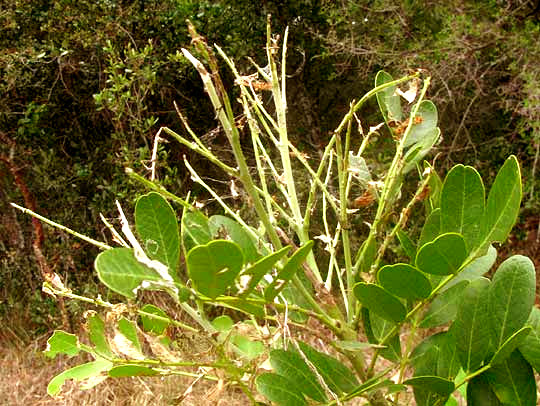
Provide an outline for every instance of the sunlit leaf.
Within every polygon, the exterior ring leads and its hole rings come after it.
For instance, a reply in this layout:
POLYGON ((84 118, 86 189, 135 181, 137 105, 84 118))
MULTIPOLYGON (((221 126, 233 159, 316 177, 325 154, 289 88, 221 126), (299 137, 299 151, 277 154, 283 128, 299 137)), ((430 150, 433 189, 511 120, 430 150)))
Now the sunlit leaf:
POLYGON ((89 337, 90 341, 94 344, 95 350, 98 354, 106 357, 110 357, 113 355, 109 346, 106 335, 105 330, 105 324, 101 318, 96 314, 92 314, 87 318, 87 322, 89 331, 89 337))
POLYGON ((229 287, 233 284, 243 265, 243 255, 237 244, 231 241, 217 240, 204 245, 194 247, 188 254, 186 258, 188 273, 196 289, 201 293, 213 299, 225 293, 229 287))
POLYGON ((159 372, 151 368, 139 365, 121 365, 111 368, 108 372, 109 377, 117 377, 117 378, 121 377, 144 376, 154 376, 159 374, 159 372))
POLYGON ((135 209, 135 223, 138 234, 142 241, 144 250, 150 259, 155 259, 168 266, 170 271, 175 274, 179 259, 180 249, 180 242, 178 224, 175 212, 167 201, 159 194, 154 191, 140 197, 137 201, 135 209))
MULTIPOLYGON (((142 314, 140 316, 143 328, 145 332, 151 332, 160 335, 164 333, 170 323, 168 320, 158 319, 142 314)), ((151 304, 145 304, 141 309, 141 311, 159 316, 166 319, 169 319, 168 315, 164 311, 158 307, 151 304)))
POLYGON ((99 278, 108 288, 122 295, 132 299, 136 297, 137 290, 141 288, 144 282, 149 283, 159 283, 163 281, 162 277, 155 271, 138 261, 135 257, 132 249, 121 247, 107 250, 100 253, 97 257, 94 264, 96 270, 99 278))
POLYGON ((47 386, 47 393, 51 396, 56 396, 61 390, 62 385, 64 384, 66 380, 73 379, 76 381, 81 381, 103 374, 101 373, 108 370, 114 365, 110 362, 103 359, 76 366, 63 372, 52 379, 47 386))
POLYGON ((57 354, 65 354, 71 357, 78 354, 80 350, 79 342, 77 336, 60 330, 56 330, 53 334, 47 341, 47 348, 44 352, 45 355, 53 359, 57 354))
POLYGON ((209 218, 208 225, 213 239, 222 239, 231 240, 237 243, 243 252, 245 262, 252 263, 256 261, 260 256, 258 252, 253 238, 241 225, 234 220, 228 217, 220 215, 215 215, 209 218))

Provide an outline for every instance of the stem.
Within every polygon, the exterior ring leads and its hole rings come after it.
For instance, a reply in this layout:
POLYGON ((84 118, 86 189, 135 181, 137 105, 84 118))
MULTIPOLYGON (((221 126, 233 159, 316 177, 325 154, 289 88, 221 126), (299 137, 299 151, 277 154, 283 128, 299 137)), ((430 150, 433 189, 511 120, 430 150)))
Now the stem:
POLYGON ((380 198, 376 214, 369 234, 357 258, 354 268, 355 273, 359 271, 359 268, 362 264, 362 269, 366 270, 370 273, 374 272, 373 262, 366 264, 368 250, 376 238, 384 222, 389 205, 393 203, 399 190, 396 187, 400 178, 404 163, 402 157, 405 145, 404 143, 413 126, 413 119, 416 115, 430 83, 429 77, 424 80, 423 87, 417 102, 411 112, 409 123, 399 143, 398 143, 394 157, 388 172, 380 198))
POLYGON ((112 247, 104 243, 91 238, 77 232, 42 216, 29 209, 22 207, 14 203, 10 203, 12 207, 13 207, 21 211, 25 214, 28 214, 33 217, 39 220, 56 228, 66 232, 74 236, 92 244, 98 247, 103 250, 113 249, 112 247))
POLYGON ((382 258, 388 246, 391 241, 395 236, 400 229, 403 229, 408 219, 413 206, 416 202, 420 201, 420 197, 422 193, 425 189, 429 182, 431 178, 431 174, 428 175, 422 182, 415 193, 412 199, 408 203, 406 207, 401 211, 400 217, 397 223, 392 230, 386 237, 383 242, 380 248, 376 259, 373 264, 373 268, 377 269, 382 258))
POLYGON ((183 199, 166 190, 164 187, 153 182, 148 180, 142 176, 134 172, 132 168, 126 168, 125 171, 128 176, 133 179, 142 184, 146 187, 157 192, 166 198, 179 204, 185 208, 191 211, 197 210, 196 208, 183 199))
MULTIPOLYGON (((78 300, 98 306, 108 308, 114 308, 115 305, 100 298, 92 298, 76 294, 68 289, 63 289, 61 290, 56 288, 48 282, 43 282, 43 290, 47 293, 78 300)), ((176 326, 195 333, 200 333, 200 331, 186 324, 167 317, 160 316, 155 314, 146 312, 141 310, 137 310, 138 314, 161 321, 165 321, 176 326)))
POLYGON ((349 121, 347 126, 345 150, 342 149, 341 140, 341 135, 336 136, 336 155, 338 171, 338 180, 340 195, 340 207, 339 220, 341 228, 341 233, 347 285, 347 322, 352 322, 354 314, 352 310, 355 306, 356 300, 352 287, 354 284, 354 277, 352 271, 352 264, 349 235, 349 229, 347 209, 347 198, 346 198, 348 170, 348 150, 350 142, 350 135, 353 121, 349 121))

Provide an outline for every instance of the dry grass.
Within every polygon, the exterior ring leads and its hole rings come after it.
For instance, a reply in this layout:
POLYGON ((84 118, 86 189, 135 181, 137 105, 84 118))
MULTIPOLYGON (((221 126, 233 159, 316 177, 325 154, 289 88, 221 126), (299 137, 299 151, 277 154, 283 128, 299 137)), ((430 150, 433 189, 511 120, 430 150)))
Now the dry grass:
POLYGON ((77 406, 102 405, 120 406, 135 405, 140 406, 177 405, 181 404, 188 406, 211 405, 222 406, 226 405, 241 406, 249 404, 245 396, 240 392, 232 389, 219 392, 215 383, 200 381, 194 386, 193 391, 181 402, 181 397, 192 381, 192 378, 174 377, 163 377, 110 379, 89 390, 81 390, 73 383, 67 384, 63 387, 62 398, 52 398, 47 395, 46 388, 50 379, 68 367, 76 365, 79 360, 75 359, 70 360, 60 356, 53 360, 46 358, 41 352, 45 346, 46 338, 37 340, 27 346, 4 338, 0 340, 0 404, 8 406, 58 406, 62 405, 77 406))

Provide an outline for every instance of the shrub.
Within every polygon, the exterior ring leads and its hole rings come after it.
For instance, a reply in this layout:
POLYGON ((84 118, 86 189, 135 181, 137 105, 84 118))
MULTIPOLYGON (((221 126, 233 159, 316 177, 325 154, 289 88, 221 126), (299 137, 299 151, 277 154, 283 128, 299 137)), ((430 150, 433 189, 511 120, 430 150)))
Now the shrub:
POLYGON ((128 174, 153 191, 138 198, 134 214, 135 234, 118 201, 122 233, 107 223, 118 248, 63 228, 103 250, 95 259, 96 274, 109 289, 124 297, 128 305, 75 294, 52 273, 42 287, 50 295, 73 298, 105 309, 105 320, 94 311, 87 314, 89 344, 59 329, 48 341, 47 355, 89 353, 95 360, 64 371, 50 382, 47 392, 56 396, 67 379, 84 380, 89 387, 111 377, 170 375, 184 375, 235 384, 255 404, 260 394, 277 405, 340 404, 361 396, 371 405, 410 404, 406 393, 411 388, 418 405, 456 404, 455 396, 465 396, 469 405, 490 398, 493 404, 536 405, 536 387, 532 368, 538 371, 539 311, 534 306, 536 284, 534 266, 528 258, 517 255, 504 260, 490 280, 484 276, 494 264, 497 254, 492 244, 504 242, 516 220, 522 196, 520 169, 516 157, 506 159, 487 194, 480 174, 471 166, 455 165, 442 180, 431 165, 423 160, 439 139, 437 107, 425 97, 431 80, 420 71, 396 80, 383 70, 376 76, 374 88, 352 105, 329 139, 316 165, 290 142, 287 129, 286 64, 287 30, 281 43, 268 27, 265 69, 253 62, 254 74, 242 74, 219 47, 214 48, 236 78, 238 106, 232 104, 220 78, 217 55, 190 26, 198 58, 183 48, 183 54, 197 70, 236 160, 234 166, 222 161, 191 129, 182 115, 186 136, 164 127, 156 134, 154 150, 165 137, 173 138, 229 175, 231 195, 243 199, 244 207, 236 210, 183 158, 194 182, 207 191, 223 209, 223 214, 206 215, 197 201, 172 194, 159 184, 154 160, 150 181, 128 168, 128 174), (393 160, 382 171, 367 160, 369 142, 382 135, 386 125, 395 149, 393 160), (136 302, 138 293, 145 290, 162 291, 169 295, 190 321, 169 317, 170 310, 136 302), (176 350, 177 331, 192 334, 212 349, 193 359, 176 350), (366 130, 356 114, 374 96, 385 121, 366 130), (427 217, 419 235, 406 232, 408 220, 418 205, 424 208, 427 217), (270 91, 272 106, 264 105, 265 93, 270 91), (182 208, 180 222, 171 204, 182 208), (323 234, 311 235, 315 222, 323 234), (409 196, 407 184, 417 186, 409 196))

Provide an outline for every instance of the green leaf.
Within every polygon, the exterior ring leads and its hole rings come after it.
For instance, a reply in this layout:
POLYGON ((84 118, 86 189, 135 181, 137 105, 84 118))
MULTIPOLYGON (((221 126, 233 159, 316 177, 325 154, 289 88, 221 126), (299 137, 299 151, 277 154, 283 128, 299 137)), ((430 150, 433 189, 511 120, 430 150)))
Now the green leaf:
POLYGON ((303 395, 297 387, 288 379, 280 375, 273 373, 263 373, 256 378, 255 383, 258 391, 271 401, 276 403, 279 406, 299 406, 308 405, 303 395))
POLYGON ((414 137, 419 136, 423 137, 408 150, 404 156, 404 160, 406 163, 403 169, 404 174, 415 168, 420 161, 430 152, 439 139, 441 132, 438 127, 432 128, 421 135, 415 131, 415 127, 414 125, 409 135, 414 137))
POLYGON ((233 320, 228 316, 227 315, 223 315, 215 318, 211 323, 214 328, 219 332, 227 333, 228 332, 233 328, 234 324, 233 320))
POLYGON ((407 312, 405 307, 398 298, 397 298, 378 285, 361 282, 354 285, 353 291, 356 297, 361 303, 364 306, 374 313, 387 320, 398 323, 405 319, 407 312))
MULTIPOLYGON (((376 314, 363 307, 362 310, 362 316, 364 324, 364 328, 369 341, 373 343, 380 343, 390 332, 395 327, 394 323, 384 319, 376 314)), ((401 356, 401 346, 399 332, 398 332, 387 341, 384 348, 380 350, 379 354, 384 358, 393 362, 398 362, 401 356)))
POLYGON ((437 109, 433 102, 426 100, 422 100, 418 108, 416 117, 420 117, 421 122, 412 125, 412 127, 407 137, 403 142, 405 148, 409 148, 415 144, 420 145, 427 145, 426 143, 429 139, 430 148, 435 142, 439 135, 433 140, 434 136, 433 132, 437 130, 438 114, 437 109))
POLYGON ((140 315, 141 320, 144 331, 154 333, 158 335, 162 335, 170 324, 169 317, 163 310, 158 307, 151 304, 145 304, 141 309, 141 311, 159 316, 168 320, 157 319, 150 316, 144 315, 140 315))
POLYGON ((137 327, 136 323, 127 319, 123 317, 118 320, 117 326, 118 324, 118 329, 121 334, 128 339, 132 346, 140 353, 142 353, 142 348, 138 336, 137 327))
POLYGON ((209 218, 208 225, 213 239, 220 239, 231 240, 237 243, 241 249, 246 263, 253 263, 260 257, 253 238, 238 222, 226 216, 219 215, 215 215, 209 218))
POLYGON ((182 240, 185 252, 189 252, 193 247, 209 243, 212 239, 207 217, 199 211, 193 212, 184 212, 182 219, 182 240))
POLYGON ((378 273, 378 279, 381 286, 395 296, 410 300, 416 300, 426 298, 431 294, 431 285, 426 276, 413 266, 406 264, 395 264, 393 265, 387 265, 381 268, 378 273))
POLYGON ((47 347, 44 353, 47 357, 52 358, 56 357, 57 354, 65 354, 71 357, 76 355, 80 352, 81 348, 80 348, 77 336, 60 330, 56 330, 53 334, 47 341, 47 347))
POLYGON ((138 261, 135 257, 132 249, 123 247, 110 249, 100 253, 97 257, 94 264, 96 270, 99 278, 108 288, 118 293, 131 299, 135 299, 137 290, 141 288, 143 283, 158 284, 163 281, 162 277, 155 271, 138 261))
POLYGON ((449 396, 454 390, 455 386, 453 381, 443 378, 436 376, 415 376, 415 377, 405 380, 403 384, 412 386, 419 389, 432 392, 442 396, 449 396))
POLYGON ((420 322, 419 327, 424 328, 431 328, 447 324, 455 319, 460 301, 463 295, 464 290, 470 282, 465 280, 437 295, 426 311, 421 322, 420 322))
POLYGON ((430 214, 426 220, 424 225, 422 229, 418 244, 418 247, 422 247, 427 243, 432 241, 441 234, 441 209, 435 208, 430 214))
POLYGON ((510 156, 499 171, 489 193, 487 201, 481 236, 482 237, 479 244, 480 250, 487 246, 493 242, 504 242, 516 221, 519 211, 522 195, 521 175, 518 162, 516 156, 510 156))
POLYGON ((537 389, 534 374, 532 368, 518 351, 515 351, 501 363, 493 366, 483 374, 498 398, 504 405, 521 406, 537 406, 537 389))
POLYGON ((247 276, 250 278, 246 285, 246 288, 242 290, 240 296, 244 297, 248 295, 255 289, 263 277, 272 270, 275 264, 284 256, 285 256, 290 249, 290 246, 286 246, 279 250, 264 257, 260 259, 255 263, 243 271, 241 276, 247 276))
MULTIPOLYGON (((402 113, 400 96, 396 92, 397 86, 391 86, 377 93, 376 95, 380 110, 387 124, 391 121, 402 121, 402 113)), ((389 82, 393 81, 392 76, 386 72, 381 70, 377 74, 375 80, 375 87, 382 85, 389 82)))
POLYGON ((537 373, 540 373, 540 309, 534 306, 527 322, 532 328, 532 330, 522 343, 518 346, 519 350, 527 361, 530 363, 537 373))
POLYGON ((332 357, 316 350, 300 341, 298 343, 301 350, 309 361, 313 364, 331 391, 337 394, 345 393, 353 390, 358 384, 358 382, 355 376, 344 364, 332 357))
POLYGON ((497 351, 493 357, 490 362, 491 365, 495 365, 500 363, 506 359, 524 340, 531 331, 533 327, 527 326, 521 329, 515 333, 503 343, 503 344, 497 351))
POLYGON ((431 174, 428 184, 430 190, 428 199, 425 200, 426 206, 426 211, 429 215, 436 209, 440 207, 440 199, 443 185, 442 181, 440 177, 433 166, 428 162, 424 160, 424 170, 429 170, 431 174))
POLYGON ((188 253, 186 261, 188 273, 193 283, 196 290, 212 299, 225 293, 229 287, 233 284, 243 265, 243 255, 238 245, 234 242, 222 240, 217 240, 204 245, 195 247, 188 253))
POLYGON ((416 259, 416 264, 417 268, 426 273, 437 275, 449 275, 457 272, 467 257, 467 250, 465 242, 463 238, 460 234, 452 233, 447 233, 438 237, 433 241, 422 246, 418 252, 416 259))
POLYGON ((259 341, 250 340, 250 339, 242 335, 234 334, 231 338, 231 342, 235 347, 236 352, 241 356, 249 360, 255 359, 264 353, 266 349, 263 343, 259 341))
POLYGON ((536 277, 534 265, 529 258, 519 255, 515 255, 504 261, 499 267, 494 276, 489 293, 489 311, 495 347, 500 348, 504 341, 524 326, 530 314, 535 301, 536 277))
POLYGON ((444 286, 440 291, 443 292, 464 281, 468 281, 470 282, 476 280, 489 271, 495 262, 496 261, 497 253, 496 249, 492 246, 490 246, 487 252, 484 256, 477 258, 468 265, 454 278, 444 286))
POLYGON ((47 392, 50 396, 56 396, 60 391, 63 384, 69 379, 73 379, 77 381, 88 379, 102 374, 101 373, 110 369, 114 365, 110 362, 104 359, 100 359, 95 361, 80 365, 67 370, 56 376, 48 383, 47 392))
POLYGON ((468 382, 467 387, 466 397, 467 401, 467 406, 502 406, 502 404, 494 393, 485 376, 482 374, 475 377, 468 382))
POLYGON ((479 242, 483 216, 484 218, 485 192, 483 182, 478 172, 470 166, 456 165, 449 172, 444 182, 441 197, 441 220, 442 232, 455 232, 463 236, 469 250, 475 249, 479 242))
POLYGON ((465 290, 454 322, 452 328, 456 343, 456 350, 462 366, 465 371, 474 371, 480 366, 487 354, 489 348, 490 338, 489 326, 490 320, 490 315, 488 312, 488 294, 490 287, 490 281, 485 278, 481 278, 472 282, 465 290))
POLYGON ((413 262, 416 256, 416 247, 414 243, 410 238, 404 231, 398 229, 397 236, 400 243, 400 244, 408 258, 413 262))
POLYGON ((105 325, 102 319, 96 314, 92 314, 87 318, 87 322, 89 331, 89 337, 90 341, 94 344, 96 353, 102 356, 107 357, 112 357, 113 355, 110 348, 106 337, 105 330, 105 325))
POLYGON ((159 372, 151 368, 143 366, 137 365, 121 365, 111 368, 108 372, 108 376, 118 378, 122 377, 145 376, 154 376, 159 374, 159 372))
POLYGON ((429 376, 433 375, 452 380, 456 377, 460 369, 459 361, 455 349, 455 340, 454 335, 450 332, 441 332, 428 337, 417 346, 413 351, 410 358, 411 364, 414 370, 414 376, 429 376))
POLYGON ((150 259, 157 260, 166 265, 173 274, 176 274, 180 251, 180 244, 178 222, 176 215, 170 204, 159 194, 154 191, 140 197, 137 201, 135 209, 135 223, 137 232, 143 243, 144 250, 150 259))
POLYGON ((316 401, 321 402, 327 402, 327 397, 316 376, 304 360, 298 353, 292 351, 278 350, 270 351, 270 363, 273 369, 279 374, 290 380, 302 393, 316 401))
POLYGON ((269 286, 265 289, 264 294, 265 300, 270 303, 284 288, 287 282, 292 279, 303 263, 312 249, 313 241, 308 241, 295 252, 288 260, 269 286))

